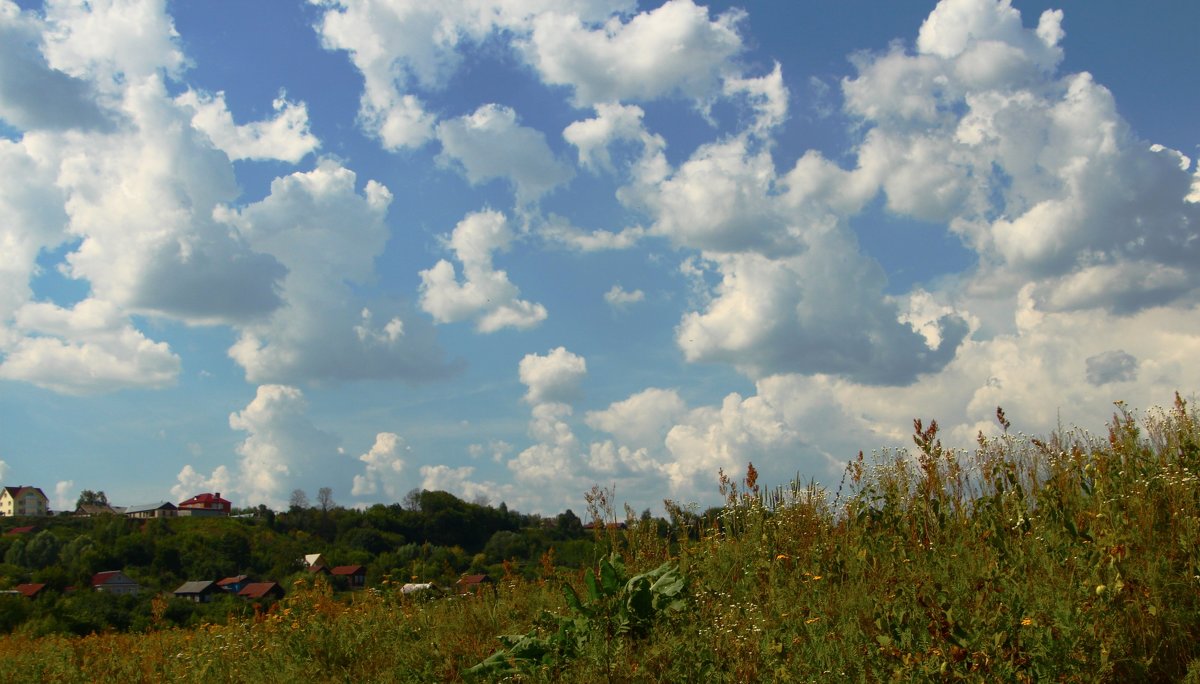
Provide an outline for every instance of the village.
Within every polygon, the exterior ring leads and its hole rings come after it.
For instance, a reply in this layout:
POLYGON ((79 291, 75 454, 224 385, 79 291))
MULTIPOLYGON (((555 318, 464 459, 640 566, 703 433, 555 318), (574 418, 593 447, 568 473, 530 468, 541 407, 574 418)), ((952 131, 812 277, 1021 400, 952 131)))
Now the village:
MULTIPOLYGON (((32 518, 58 516, 89 518, 104 516, 119 516, 136 520, 157 520, 192 517, 230 517, 233 513, 232 502, 222 497, 220 492, 200 493, 176 504, 168 501, 128 506, 110 505, 101 493, 101 500, 84 504, 83 497, 73 512, 54 512, 45 493, 39 487, 22 485, 0 487, 0 517, 17 517, 32 518)), ((260 605, 268 604, 283 598, 287 591, 279 582, 272 580, 256 580, 245 573, 221 578, 186 580, 169 594, 174 597, 197 603, 208 603, 223 595, 231 595, 260 605)), ((313 578, 323 577, 335 591, 355 591, 367 588, 367 568, 360 564, 331 566, 320 552, 307 554, 296 560, 296 565, 313 578)), ((138 595, 146 589, 119 569, 96 572, 90 579, 90 590, 117 596, 138 595)), ((487 573, 463 574, 454 585, 459 594, 473 594, 488 586, 494 587, 494 580, 487 573)), ((0 589, 0 596, 9 595, 35 599, 47 590, 47 583, 18 583, 10 589, 0 589)), ((446 591, 435 582, 405 582, 400 590, 405 594, 418 593, 440 594, 446 591)), ((12 527, 3 536, 32 535, 40 529, 37 524, 12 527)), ((78 587, 66 586, 64 592, 76 592, 78 587)))

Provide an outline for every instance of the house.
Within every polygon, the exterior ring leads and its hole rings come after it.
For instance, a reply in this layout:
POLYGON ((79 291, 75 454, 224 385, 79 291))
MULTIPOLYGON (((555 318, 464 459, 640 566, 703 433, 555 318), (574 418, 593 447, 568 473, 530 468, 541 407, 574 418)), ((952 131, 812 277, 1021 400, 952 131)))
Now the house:
POLYGON ((124 513, 127 517, 140 519, 175 517, 177 514, 177 507, 173 504, 169 502, 158 502, 158 503, 130 506, 125 509, 124 513))
POLYGON ((242 590, 246 585, 250 583, 248 576, 244 574, 221 579, 215 584, 222 590, 236 594, 242 590))
POLYGON ((301 563, 307 568, 310 568, 314 566, 323 566, 327 564, 322 554, 317 553, 315 554, 307 554, 301 559, 301 563))
POLYGON ((48 499, 39 487, 23 486, 3 487, 0 491, 0 516, 46 516, 51 514, 48 499))
POLYGON ((5 533, 5 536, 14 536, 33 533, 37 530, 37 526, 20 526, 12 528, 5 533))
POLYGON ((316 575, 321 574, 328 576, 330 573, 330 568, 324 565, 313 565, 306 568, 306 572, 310 573, 315 577, 316 575))
POLYGON ((29 583, 25 584, 18 584, 15 588, 16 591, 23 596, 33 599, 40 595, 45 589, 47 585, 43 583, 29 583))
POLYGON ((221 591, 216 582, 210 581, 187 581, 173 592, 175 597, 182 598, 198 603, 206 603, 212 600, 213 596, 221 591))
POLYGON ((108 515, 119 514, 125 509, 118 509, 106 504, 80 504, 76 509, 73 515, 77 517, 93 517, 108 514, 108 515))
POLYGON ((351 565, 347 566, 339 566, 332 568, 331 575, 335 578, 341 578, 346 582, 346 586, 351 589, 356 589, 364 587, 366 583, 366 568, 361 565, 351 565))
POLYGON ((460 594, 477 594, 482 592, 485 586, 489 586, 495 593, 495 580, 486 574, 479 574, 475 575, 465 575, 456 582, 456 586, 460 594))
POLYGON ((118 595, 137 594, 141 589, 139 585, 120 571, 103 571, 92 576, 91 585, 95 590, 118 595))
POLYGON ((248 583, 237 595, 241 597, 253 600, 258 600, 270 597, 276 599, 281 599, 284 595, 284 590, 275 582, 248 583))
POLYGON ((218 491, 217 493, 202 493, 192 497, 178 504, 178 516, 227 516, 231 514, 232 505, 230 501, 222 498, 218 491))

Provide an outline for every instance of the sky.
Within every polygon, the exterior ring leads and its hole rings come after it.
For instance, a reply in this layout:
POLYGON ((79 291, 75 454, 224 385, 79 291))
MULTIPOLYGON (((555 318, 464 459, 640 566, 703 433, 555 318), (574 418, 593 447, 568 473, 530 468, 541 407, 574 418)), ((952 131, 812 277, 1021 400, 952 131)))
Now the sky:
POLYGON ((219 491, 237 506, 285 507, 292 490, 328 487, 344 507, 397 502, 416 487, 545 515, 584 507, 583 493, 598 483, 638 511, 675 502, 715 505, 719 469, 738 478, 752 461, 768 486, 800 478, 835 487, 854 454, 909 445, 913 418, 937 419, 947 446, 970 448, 978 434, 995 435, 997 405, 1023 434, 1077 427, 1100 434, 1116 400, 1144 412, 1200 390, 1200 87, 1194 51, 1200 4, 1173 2, 946 0, 938 3, 834 0, 702 4, 696 0, 256 0, 0 0, 0 484, 41 486, 57 509, 71 508, 83 488, 126 506, 219 491))

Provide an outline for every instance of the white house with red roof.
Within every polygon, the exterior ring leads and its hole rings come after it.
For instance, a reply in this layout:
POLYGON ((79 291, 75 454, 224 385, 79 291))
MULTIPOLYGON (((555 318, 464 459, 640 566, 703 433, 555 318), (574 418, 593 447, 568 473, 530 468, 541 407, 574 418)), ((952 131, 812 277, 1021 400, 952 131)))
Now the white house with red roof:
POLYGON ((46 516, 51 514, 48 499, 40 488, 29 486, 19 486, 11 487, 7 486, 0 489, 0 516, 46 516))
POLYGON ((192 497, 178 504, 178 516, 216 516, 221 515, 226 516, 230 515, 232 506, 231 502, 222 498, 220 493, 202 493, 192 497))
POLYGON ((91 585, 95 590, 119 595, 136 594, 140 591, 141 587, 133 580, 120 571, 104 571, 95 574, 92 578, 91 585))

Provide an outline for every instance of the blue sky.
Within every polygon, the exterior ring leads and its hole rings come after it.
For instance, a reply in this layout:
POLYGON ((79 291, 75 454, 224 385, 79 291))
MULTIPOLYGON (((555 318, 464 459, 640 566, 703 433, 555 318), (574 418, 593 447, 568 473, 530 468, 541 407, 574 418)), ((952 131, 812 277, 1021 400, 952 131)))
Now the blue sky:
POLYGON ((220 490, 237 505, 284 505, 292 490, 330 486, 343 506, 396 501, 417 486, 539 513, 579 507, 591 484, 610 485, 638 511, 664 499, 715 504, 717 469, 737 474, 752 460, 768 483, 800 476, 836 485, 845 461, 859 451, 905 445, 913 417, 938 418, 946 442, 968 448, 977 432, 993 433, 997 404, 1027 433, 1065 424, 1096 431, 1116 399, 1144 409, 1196 391, 1200 345, 1200 187, 1194 40, 1200 9, 1184 2, 940 2, 635 3, 630 0, 282 1, 0 0, 0 278, 0 483, 40 485, 61 508, 86 487, 127 505, 220 490))

